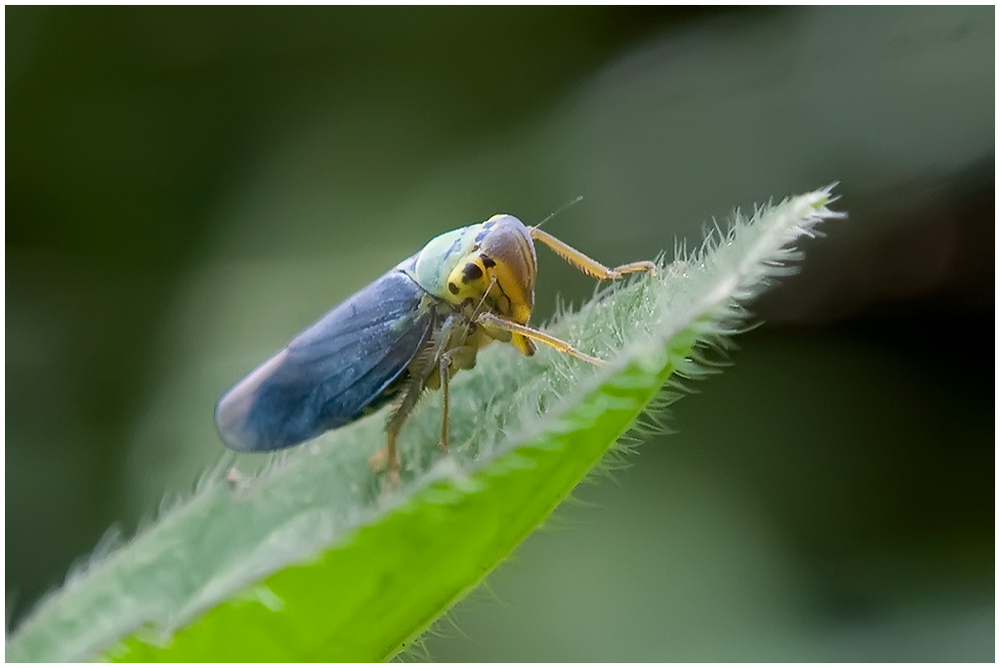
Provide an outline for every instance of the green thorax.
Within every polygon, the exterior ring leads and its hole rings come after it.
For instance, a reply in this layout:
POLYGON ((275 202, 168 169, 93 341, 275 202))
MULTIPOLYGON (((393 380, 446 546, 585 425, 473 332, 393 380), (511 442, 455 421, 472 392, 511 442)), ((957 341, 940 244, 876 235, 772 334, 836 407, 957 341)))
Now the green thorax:
POLYGON ((437 236, 425 245, 418 253, 397 265, 397 269, 407 274, 431 295, 445 297, 447 290, 448 277, 455 268, 476 246, 477 238, 483 227, 483 222, 450 231, 437 236))

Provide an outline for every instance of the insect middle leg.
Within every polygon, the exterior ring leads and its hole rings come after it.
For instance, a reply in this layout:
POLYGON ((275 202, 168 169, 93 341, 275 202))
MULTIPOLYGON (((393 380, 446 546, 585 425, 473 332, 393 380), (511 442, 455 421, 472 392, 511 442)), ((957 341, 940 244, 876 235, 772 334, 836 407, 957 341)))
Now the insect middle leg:
POLYGON ((369 465, 376 471, 387 469, 390 480, 393 484, 399 483, 400 479, 399 471, 400 467, 400 460, 396 443, 397 437, 405 421, 416 405, 423 390, 423 379, 412 377, 406 385, 402 399, 393 412, 386 426, 386 446, 369 459, 369 465))
POLYGON ((439 365, 439 375, 442 391, 442 417, 441 434, 439 446, 442 451, 446 451, 448 446, 449 383, 453 367, 455 371, 463 369, 472 369, 475 365, 477 350, 474 346, 463 345, 449 350, 441 355, 439 365))

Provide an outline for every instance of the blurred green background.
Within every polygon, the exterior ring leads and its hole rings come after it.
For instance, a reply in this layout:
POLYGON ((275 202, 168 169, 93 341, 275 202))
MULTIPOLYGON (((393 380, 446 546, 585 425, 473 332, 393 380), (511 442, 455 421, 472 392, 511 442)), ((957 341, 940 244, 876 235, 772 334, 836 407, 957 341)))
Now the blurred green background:
MULTIPOLYGON (((802 274, 785 280, 754 306, 765 325, 739 338, 733 365, 671 409, 672 435, 649 439, 627 469, 579 489, 580 504, 563 508, 426 640, 426 652, 437 660, 994 660, 994 381, 980 356, 994 347, 994 8, 692 10, 657 8, 358 9, 6 8, 6 584, 8 629, 115 525, 127 535, 224 453, 211 421, 214 402, 226 388, 332 306, 441 232, 503 211, 534 223, 579 194, 585 200, 546 224, 551 233, 610 264, 650 257, 681 242, 695 248, 706 225, 740 207, 840 181, 838 208, 850 214, 809 247, 802 274)), ((553 312, 557 298, 579 303, 594 285, 541 249, 536 324, 553 312)))

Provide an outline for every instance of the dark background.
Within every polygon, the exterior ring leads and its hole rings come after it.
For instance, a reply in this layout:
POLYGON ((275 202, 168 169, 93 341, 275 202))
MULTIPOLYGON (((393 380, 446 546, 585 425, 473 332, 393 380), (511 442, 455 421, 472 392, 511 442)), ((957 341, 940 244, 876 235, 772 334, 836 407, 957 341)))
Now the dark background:
MULTIPOLYGON (((994 378, 988 358, 994 346, 994 8, 933 8, 714 10, 587 8, 421 9, 5 8, 6 18, 6 584, 8 629, 115 525, 129 533, 166 498, 183 493, 222 452, 210 416, 220 393, 316 317, 439 233, 505 211, 533 223, 579 194, 585 200, 547 224, 549 231, 609 264, 650 257, 682 240, 694 248, 713 216, 839 181, 837 207, 850 217, 824 226, 828 238, 809 244, 802 275, 785 280, 754 307, 765 325, 739 338, 733 366, 672 407, 669 425, 677 434, 649 439, 627 469, 578 492, 592 507, 565 507, 452 615, 426 643, 430 657, 446 660, 994 660, 994 378)), ((552 313, 557 299, 583 300, 594 287, 542 250, 536 323, 552 313)))

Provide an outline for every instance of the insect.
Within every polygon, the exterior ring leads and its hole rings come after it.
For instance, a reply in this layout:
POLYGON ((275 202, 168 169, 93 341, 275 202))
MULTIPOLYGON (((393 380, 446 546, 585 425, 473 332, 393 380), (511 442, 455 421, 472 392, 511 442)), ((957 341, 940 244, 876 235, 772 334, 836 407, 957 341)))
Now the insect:
POLYGON ((371 461, 376 470, 387 467, 390 477, 398 480, 400 461, 396 444, 397 435, 425 389, 442 389, 443 405, 440 446, 447 449, 448 431, 449 378, 457 371, 474 367, 478 350, 495 340, 509 343, 526 356, 534 355, 537 342, 595 365, 603 363, 565 342, 529 326, 537 268, 534 240, 541 242, 582 272, 598 279, 616 279, 633 272, 656 272, 654 263, 642 260, 610 269, 535 226, 529 228, 512 215, 497 214, 486 221, 444 233, 379 278, 341 303, 224 394, 216 406, 215 419, 224 444, 237 451, 269 451, 294 446, 367 415, 395 399, 386 427, 386 447, 371 461))

